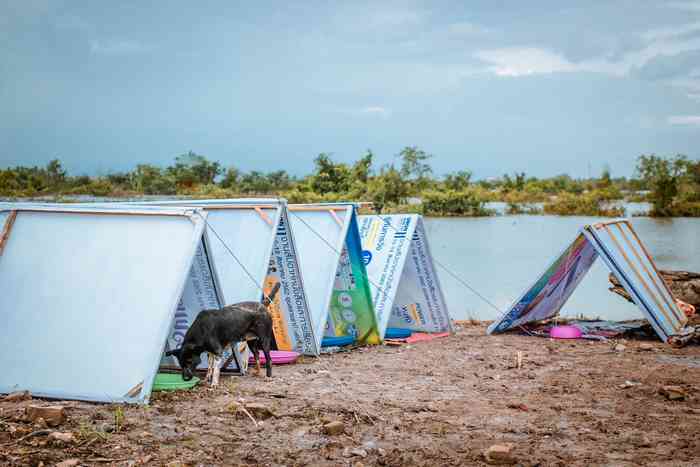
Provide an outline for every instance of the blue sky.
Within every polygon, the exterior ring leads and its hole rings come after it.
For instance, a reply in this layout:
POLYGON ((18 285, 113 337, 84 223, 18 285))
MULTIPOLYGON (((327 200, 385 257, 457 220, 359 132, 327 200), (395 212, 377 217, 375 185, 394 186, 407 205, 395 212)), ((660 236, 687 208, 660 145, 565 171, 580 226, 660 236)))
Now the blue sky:
POLYGON ((100 174, 129 169, 141 161, 165 166, 178 154, 191 150, 244 170, 285 170, 298 175, 310 172, 314 155, 330 151, 336 160, 353 161, 371 147, 379 164, 390 162, 403 146, 416 145, 435 155, 432 164, 437 175, 468 168, 481 178, 520 170, 542 177, 566 172, 576 176, 597 175, 607 163, 615 175, 631 175, 636 157, 643 153, 700 155, 700 1, 464 2, 460 1, 400 2, 231 2, 102 2, 20 0, 0 3, 0 166, 40 164, 58 156, 72 173, 100 174))

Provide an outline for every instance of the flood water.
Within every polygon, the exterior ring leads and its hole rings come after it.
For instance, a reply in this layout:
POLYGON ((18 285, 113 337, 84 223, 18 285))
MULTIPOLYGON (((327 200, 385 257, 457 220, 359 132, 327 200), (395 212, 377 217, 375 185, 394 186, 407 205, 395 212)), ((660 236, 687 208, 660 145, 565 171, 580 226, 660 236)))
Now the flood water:
MULTIPOLYGON (((513 304, 575 237, 581 226, 606 219, 591 217, 571 217, 519 215, 476 218, 425 218, 425 225, 433 257, 503 311, 513 304)), ((631 223, 661 269, 700 271, 700 218, 655 219, 646 217, 633 217, 631 223)), ((640 318, 642 313, 635 306, 609 291, 608 269, 599 258, 563 308, 562 315, 594 317, 617 320, 640 318)), ((451 314, 454 319, 494 319, 500 314, 463 285, 437 266, 439 276, 451 314)))

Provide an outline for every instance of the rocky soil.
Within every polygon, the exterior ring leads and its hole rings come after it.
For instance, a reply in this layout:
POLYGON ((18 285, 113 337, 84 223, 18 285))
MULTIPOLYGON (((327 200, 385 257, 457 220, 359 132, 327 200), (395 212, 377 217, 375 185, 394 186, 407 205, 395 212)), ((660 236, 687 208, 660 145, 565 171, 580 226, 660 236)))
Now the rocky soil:
POLYGON ((315 358, 305 358, 301 364, 273 368, 273 378, 225 376, 217 389, 200 386, 191 391, 153 394, 150 406, 115 406, 66 401, 29 400, 18 395, 10 400, 0 400, 0 465, 238 465, 397 466, 519 464, 524 466, 615 465, 700 466, 700 346, 673 349, 657 341, 558 341, 518 335, 485 336, 483 326, 464 326, 452 337, 400 347, 380 346, 315 358), (62 406, 65 413, 45 412, 46 421, 34 407, 62 406))

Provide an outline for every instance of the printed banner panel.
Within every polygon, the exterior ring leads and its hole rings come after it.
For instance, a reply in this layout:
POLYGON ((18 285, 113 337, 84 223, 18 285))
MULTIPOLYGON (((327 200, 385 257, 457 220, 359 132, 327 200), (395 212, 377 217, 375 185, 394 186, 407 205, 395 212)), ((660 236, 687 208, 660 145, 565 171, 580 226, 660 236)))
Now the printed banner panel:
POLYGON ((590 225, 586 229, 593 237, 591 241, 597 242, 605 253, 604 258, 612 270, 621 281, 636 303, 664 341, 670 336, 680 333, 687 323, 687 317, 679 308, 663 280, 659 275, 654 263, 629 222, 625 220, 590 225))
POLYGON ((293 232, 296 248, 313 329, 313 335, 316 340, 316 345, 320 349, 322 337, 327 329, 327 321, 329 313, 329 305, 333 291, 334 283, 347 229, 349 214, 346 210, 337 208, 333 216, 329 210, 319 208, 313 210, 290 207, 289 212, 290 225, 293 232))
POLYGON ((411 240, 408 256, 405 260, 398 291, 393 303, 388 327, 405 328, 421 332, 446 332, 451 330, 451 321, 428 246, 422 220, 419 218, 411 240))
POLYGON ((392 311, 392 305, 395 300, 404 266, 410 247, 410 241, 416 228, 417 216, 410 215, 378 216, 365 216, 359 216, 359 228, 363 251, 362 254, 367 273, 371 280, 370 284, 376 317, 381 337, 385 333, 392 311))
POLYGON ((381 340, 372 303, 367 272, 364 265, 356 218, 353 212, 347 233, 345 245, 341 253, 336 273, 332 295, 328 309, 329 313, 325 335, 332 336, 353 335, 359 343, 378 344, 381 340))
POLYGON ((548 319, 558 314, 563 306, 597 258, 598 253, 582 232, 575 239, 537 281, 518 301, 507 313, 488 328, 487 333, 502 332, 513 327, 529 322, 548 319))
POLYGON ((264 288, 267 295, 276 283, 280 283, 281 287, 280 291, 269 308, 273 318, 273 327, 276 344, 279 350, 292 350, 316 356, 319 352, 313 333, 313 329, 302 282, 301 273, 294 243, 286 215, 281 215, 264 288))

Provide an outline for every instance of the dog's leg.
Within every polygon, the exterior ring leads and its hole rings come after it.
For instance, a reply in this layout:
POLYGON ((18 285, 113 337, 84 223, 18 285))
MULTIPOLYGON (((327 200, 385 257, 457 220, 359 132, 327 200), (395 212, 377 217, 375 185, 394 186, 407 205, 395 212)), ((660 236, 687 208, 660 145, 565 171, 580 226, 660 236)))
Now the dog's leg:
POLYGON ((258 339, 247 340, 247 343, 252 354, 255 362, 255 376, 260 376, 260 361, 259 356, 260 352, 259 341, 258 339))
POLYGON ((272 374, 272 361, 270 353, 271 347, 271 341, 269 337, 264 337, 261 342, 263 350, 266 360, 265 364, 266 370, 266 376, 271 378, 272 374))
POLYGON ((208 353, 208 366, 206 375, 205 380, 207 383, 211 383, 213 375, 214 367, 213 362, 214 364, 214 357, 215 356, 210 353, 208 353))
POLYGON ((222 365, 223 356, 216 356, 214 360, 214 366, 213 375, 212 379, 211 386, 214 387, 218 386, 220 377, 221 363, 222 365))

